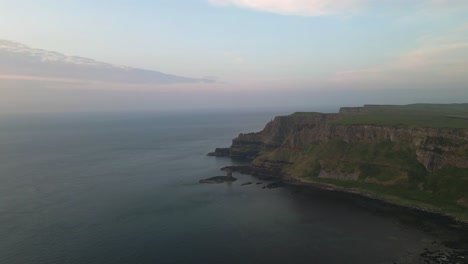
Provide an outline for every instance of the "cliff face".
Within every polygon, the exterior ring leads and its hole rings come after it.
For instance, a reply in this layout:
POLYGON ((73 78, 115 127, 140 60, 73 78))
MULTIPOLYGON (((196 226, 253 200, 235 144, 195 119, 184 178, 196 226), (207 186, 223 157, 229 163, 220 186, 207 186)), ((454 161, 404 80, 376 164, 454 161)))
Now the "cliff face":
MULTIPOLYGON (((233 139, 231 147, 229 148, 230 152, 228 156, 252 159, 256 158, 261 153, 272 151, 286 145, 286 140, 292 135, 299 131, 303 131, 307 127, 313 127, 319 124, 326 124, 337 119, 337 115, 319 114, 301 114, 300 113, 290 116, 278 116, 273 120, 267 124, 261 132, 244 134, 242 132, 237 138, 233 139)), ((218 151, 213 152, 218 154, 218 151)))
POLYGON ((236 157, 241 157, 253 159, 257 158, 272 151, 290 150, 299 152, 305 149, 309 144, 336 140, 348 143, 368 143, 391 142, 411 148, 419 161, 428 171, 449 167, 468 168, 468 129, 428 128, 402 128, 390 126, 372 125, 346 125, 334 123, 340 116, 332 114, 312 114, 308 115, 294 114, 295 115, 277 117, 266 125, 262 131, 257 133, 241 134, 233 140, 229 155, 236 157))

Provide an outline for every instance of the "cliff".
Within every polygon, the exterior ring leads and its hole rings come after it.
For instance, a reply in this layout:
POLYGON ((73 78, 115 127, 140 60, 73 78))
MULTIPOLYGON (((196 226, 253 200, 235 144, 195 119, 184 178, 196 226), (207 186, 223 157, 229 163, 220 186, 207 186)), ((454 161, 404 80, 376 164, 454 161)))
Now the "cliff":
POLYGON ((229 148, 216 150, 217 156, 227 156, 251 159, 252 170, 267 171, 274 175, 303 182, 325 183, 343 187, 364 190, 379 196, 390 196, 395 200, 401 200, 405 203, 416 203, 428 208, 446 212, 468 219, 468 103, 455 105, 429 105, 383 106, 371 105, 362 107, 342 108, 338 114, 306 113, 297 113, 287 116, 279 116, 267 124, 263 130, 257 133, 241 134, 233 140, 229 148))

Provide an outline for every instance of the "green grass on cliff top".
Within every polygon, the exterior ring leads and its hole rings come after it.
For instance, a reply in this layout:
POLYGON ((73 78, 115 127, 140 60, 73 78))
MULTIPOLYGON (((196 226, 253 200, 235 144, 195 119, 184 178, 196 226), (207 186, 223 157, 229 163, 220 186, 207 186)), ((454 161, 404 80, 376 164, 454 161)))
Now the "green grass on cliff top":
POLYGON ((468 104, 413 104, 411 105, 394 106, 392 105, 366 105, 360 109, 361 111, 357 113, 341 113, 341 118, 334 123, 347 125, 360 124, 385 125, 389 126, 408 127, 422 127, 445 128, 468 128, 468 104))

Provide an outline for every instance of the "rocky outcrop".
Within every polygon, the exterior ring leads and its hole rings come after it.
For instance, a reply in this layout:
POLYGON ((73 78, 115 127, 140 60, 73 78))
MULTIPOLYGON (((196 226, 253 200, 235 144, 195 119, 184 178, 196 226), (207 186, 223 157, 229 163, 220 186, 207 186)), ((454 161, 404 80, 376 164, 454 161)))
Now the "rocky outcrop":
POLYGON ((230 156, 230 148, 216 148, 214 152, 211 152, 207 154, 207 156, 224 157, 230 156))

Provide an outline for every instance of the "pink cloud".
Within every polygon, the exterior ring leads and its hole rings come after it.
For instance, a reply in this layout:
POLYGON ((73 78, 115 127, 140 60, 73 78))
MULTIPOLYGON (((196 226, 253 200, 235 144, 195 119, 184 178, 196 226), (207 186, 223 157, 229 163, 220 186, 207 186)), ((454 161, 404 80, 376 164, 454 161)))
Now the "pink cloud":
POLYGON ((231 5, 268 12, 286 15, 313 16, 321 16, 350 13, 354 13, 361 8, 361 6, 368 0, 207 0, 212 4, 224 6, 231 5))
POLYGON ((460 43, 453 43, 436 46, 415 50, 405 54, 395 66, 396 68, 407 69, 416 69, 430 66, 439 64, 444 61, 451 60, 458 60, 461 58, 457 56, 450 56, 452 52, 463 50, 468 48, 468 42, 462 42, 460 43))
POLYGON ((468 82, 468 73, 466 69, 468 69, 468 42, 458 42, 426 47, 413 50, 404 54, 399 58, 393 61, 372 67, 361 69, 336 72, 329 80, 332 83, 370 83, 375 82, 379 83, 386 82, 404 82, 408 83, 415 82, 430 82, 435 80, 440 81, 461 81, 468 82))

